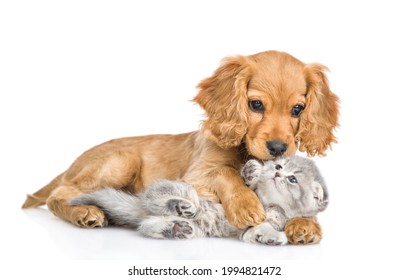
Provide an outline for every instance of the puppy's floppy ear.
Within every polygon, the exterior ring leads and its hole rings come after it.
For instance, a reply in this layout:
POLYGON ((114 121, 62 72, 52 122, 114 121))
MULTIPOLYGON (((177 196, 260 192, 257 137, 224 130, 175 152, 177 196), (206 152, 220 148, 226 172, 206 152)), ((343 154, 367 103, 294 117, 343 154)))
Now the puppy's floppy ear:
POLYGON ((296 138, 296 142, 299 143, 299 151, 306 151, 308 155, 313 156, 317 154, 324 156, 327 148, 331 146, 331 143, 336 142, 336 139, 333 134, 333 130, 338 126, 339 104, 339 100, 337 96, 331 92, 328 83, 327 78, 324 72, 328 70, 325 66, 315 63, 311 64, 307 64, 304 69, 304 73, 307 84, 306 104, 305 109, 301 116, 300 125, 296 138))
POLYGON ((237 146, 241 144, 243 138, 247 131, 247 123, 248 109, 246 93, 247 93, 247 88, 252 72, 247 58, 243 56, 238 56, 225 59, 220 67, 216 70, 212 76, 202 81, 198 86, 200 91, 194 100, 206 111, 207 118, 203 123, 203 127, 210 132, 210 138, 216 142, 221 147, 225 149, 237 146))

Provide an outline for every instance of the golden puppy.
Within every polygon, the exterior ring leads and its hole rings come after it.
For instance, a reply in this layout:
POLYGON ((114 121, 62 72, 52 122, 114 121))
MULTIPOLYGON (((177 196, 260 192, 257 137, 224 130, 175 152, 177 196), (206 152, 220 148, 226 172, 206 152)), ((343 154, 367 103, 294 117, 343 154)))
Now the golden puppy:
MULTIPOLYGON (((199 92, 195 100, 205 110, 207 117, 199 131, 176 135, 153 135, 112 140, 92 148, 84 153, 65 171, 40 190, 28 197, 22 208, 35 207, 46 203, 49 209, 59 217, 81 227, 99 227, 107 225, 103 212, 95 206, 71 206, 67 203, 71 198, 107 186, 125 189, 132 192, 138 192, 157 179, 181 179, 195 186, 200 194, 221 202, 231 223, 240 228, 257 225, 264 220, 263 208, 255 194, 243 183, 238 171, 243 162, 250 157, 266 160, 281 156, 294 154, 298 148, 310 155, 324 155, 326 150, 335 140, 333 130, 338 124, 338 98, 330 90, 324 72, 326 68, 319 64, 305 64, 287 53, 272 51, 266 51, 255 55, 226 58, 212 76, 202 81, 198 86, 199 92)), ((320 228, 315 220, 306 223, 300 219, 292 223, 287 233, 295 236, 298 243, 319 240, 320 231, 313 231, 313 228, 320 228), (296 232, 297 228, 304 232, 306 224, 311 228, 306 240, 301 240, 302 234, 296 232), (301 227, 296 227, 296 223, 301 223, 301 227)))

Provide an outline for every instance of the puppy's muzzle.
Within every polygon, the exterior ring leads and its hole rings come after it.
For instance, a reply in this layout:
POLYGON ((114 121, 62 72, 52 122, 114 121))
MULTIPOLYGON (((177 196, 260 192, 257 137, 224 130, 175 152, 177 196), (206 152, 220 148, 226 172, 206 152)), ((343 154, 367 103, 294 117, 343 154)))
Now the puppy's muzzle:
POLYGON ((283 155, 286 151, 289 145, 278 140, 271 140, 273 141, 268 141, 266 144, 268 150, 271 156, 272 155, 274 157, 278 157, 283 155))

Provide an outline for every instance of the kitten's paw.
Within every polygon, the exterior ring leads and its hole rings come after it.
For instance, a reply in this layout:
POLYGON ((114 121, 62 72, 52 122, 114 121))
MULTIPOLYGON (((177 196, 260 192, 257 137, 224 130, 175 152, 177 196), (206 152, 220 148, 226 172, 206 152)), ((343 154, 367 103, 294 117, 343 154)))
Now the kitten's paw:
POLYGON ((196 230, 193 223, 189 220, 188 220, 174 216, 149 216, 141 221, 140 226, 138 230, 145 236, 153 238, 162 239, 190 239, 194 237, 196 230))
POLYGON ((289 243, 294 244, 316 244, 320 242, 322 238, 322 232, 321 228, 319 224, 315 218, 292 218, 285 226, 285 232, 288 239, 289 243))
POLYGON ((285 233, 281 232, 276 233, 272 233, 268 232, 270 233, 258 234, 256 237, 256 242, 267 245, 284 245, 288 243, 287 237, 286 237, 285 233))
POLYGON ((167 201, 167 206, 173 214, 182 217, 189 218, 193 218, 198 210, 194 204, 187 200, 181 199, 171 199, 167 201))
POLYGON ((171 222, 167 228, 163 230, 162 234, 164 238, 169 239, 189 239, 193 237, 194 233, 194 229, 193 225, 186 221, 178 220, 174 220, 176 221, 171 222))
POLYGON ((262 169, 262 164, 255 160, 249 160, 244 166, 241 171, 241 175, 248 186, 252 187, 258 182, 262 169))
POLYGON ((264 223, 258 226, 250 228, 245 232, 241 238, 243 241, 253 243, 259 243, 267 245, 285 245, 288 241, 286 236, 284 232, 280 232, 275 230, 269 223, 264 223))

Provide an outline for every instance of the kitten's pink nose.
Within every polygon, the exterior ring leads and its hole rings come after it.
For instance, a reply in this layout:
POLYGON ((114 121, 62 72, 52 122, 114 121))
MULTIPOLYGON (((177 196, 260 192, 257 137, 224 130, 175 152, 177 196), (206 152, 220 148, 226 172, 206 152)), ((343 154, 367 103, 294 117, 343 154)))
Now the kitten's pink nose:
POLYGON ((281 174, 278 172, 276 172, 275 175, 275 177, 281 177, 281 174))

